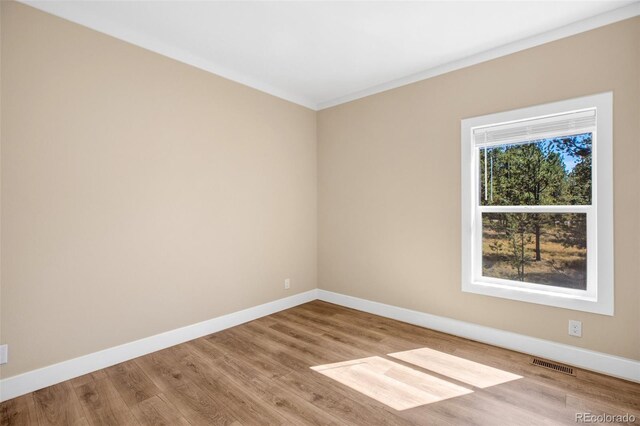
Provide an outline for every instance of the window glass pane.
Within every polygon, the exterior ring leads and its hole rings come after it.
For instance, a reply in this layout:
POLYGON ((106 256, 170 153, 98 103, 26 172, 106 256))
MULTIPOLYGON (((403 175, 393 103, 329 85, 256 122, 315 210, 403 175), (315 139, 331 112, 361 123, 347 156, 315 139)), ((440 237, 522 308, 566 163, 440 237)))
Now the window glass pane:
POLYGON ((479 149, 480 193, 480 205, 591 205, 592 172, 592 133, 586 133, 566 137, 538 140, 523 144, 508 144, 479 149))
POLYGON ((576 289, 586 290, 586 270, 587 258, 586 235, 586 214, 582 213, 541 214, 537 213, 482 213, 483 232, 482 251, 482 276, 576 289))

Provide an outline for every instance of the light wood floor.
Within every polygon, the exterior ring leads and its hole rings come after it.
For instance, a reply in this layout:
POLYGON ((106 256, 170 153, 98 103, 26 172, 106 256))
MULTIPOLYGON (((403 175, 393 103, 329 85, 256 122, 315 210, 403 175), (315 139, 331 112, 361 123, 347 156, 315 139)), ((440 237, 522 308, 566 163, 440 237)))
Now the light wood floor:
POLYGON ((197 425, 210 424, 255 425, 278 424, 304 425, 308 424, 363 425, 460 424, 502 425, 575 424, 575 413, 582 412, 636 415, 636 424, 640 424, 640 385, 581 370, 574 377, 530 365, 529 356, 322 302, 315 301, 224 331, 142 357, 8 401, 0 405, 1 425, 122 425, 133 424, 156 425, 197 425), (397 411, 310 368, 314 366, 376 356, 413 368, 470 390, 467 394, 401 411, 397 411), (518 375, 522 378, 482 389, 386 355, 419 348, 429 348, 518 375))

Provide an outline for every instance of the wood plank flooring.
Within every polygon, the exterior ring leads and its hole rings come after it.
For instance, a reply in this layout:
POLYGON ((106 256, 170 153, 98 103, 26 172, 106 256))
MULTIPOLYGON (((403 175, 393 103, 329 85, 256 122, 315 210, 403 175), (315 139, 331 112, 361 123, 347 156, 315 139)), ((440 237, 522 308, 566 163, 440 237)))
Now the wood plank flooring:
MULTIPOLYGON (((640 424, 640 385, 578 369, 575 377, 531 365, 529 356, 319 301, 314 301, 258 320, 154 353, 19 397, 0 404, 0 423, 4 425, 277 425, 503 425, 576 424, 576 413, 635 415, 635 424, 640 424), (399 411, 310 368, 369 357, 378 357, 413 369, 470 391, 461 395, 399 411), (412 357, 396 358, 387 355, 423 348, 455 356, 461 366, 470 365, 459 358, 523 377, 486 387, 475 387, 457 370, 445 369, 440 362, 434 372, 410 363, 412 357)), ((432 351, 420 351, 423 366, 428 367, 425 356, 432 351)), ((440 360, 450 358, 440 354, 440 360)))

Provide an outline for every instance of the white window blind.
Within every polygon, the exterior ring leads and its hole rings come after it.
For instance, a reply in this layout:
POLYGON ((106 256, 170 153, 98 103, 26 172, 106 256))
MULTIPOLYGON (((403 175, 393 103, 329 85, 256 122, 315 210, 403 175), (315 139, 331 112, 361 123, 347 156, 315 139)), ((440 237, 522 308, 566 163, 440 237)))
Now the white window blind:
POLYGON ((596 127, 596 108, 584 110, 507 123, 474 128, 473 133, 475 147, 488 147, 506 144, 526 143, 535 140, 592 132, 596 127))

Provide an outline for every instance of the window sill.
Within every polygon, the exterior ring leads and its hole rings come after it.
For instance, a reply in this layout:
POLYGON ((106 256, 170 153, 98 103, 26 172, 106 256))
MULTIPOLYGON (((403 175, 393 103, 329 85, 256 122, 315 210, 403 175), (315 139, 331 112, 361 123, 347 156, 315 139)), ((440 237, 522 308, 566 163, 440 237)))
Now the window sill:
POLYGON ((554 292, 528 289, 523 289, 496 284, 481 282, 463 282, 462 287, 463 292, 478 294, 507 299, 562 308, 613 316, 614 312, 613 307, 613 301, 600 300, 596 297, 579 296, 554 292))

